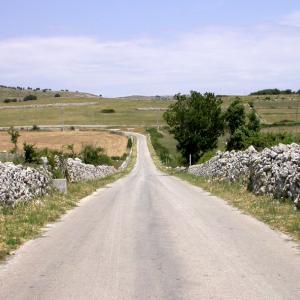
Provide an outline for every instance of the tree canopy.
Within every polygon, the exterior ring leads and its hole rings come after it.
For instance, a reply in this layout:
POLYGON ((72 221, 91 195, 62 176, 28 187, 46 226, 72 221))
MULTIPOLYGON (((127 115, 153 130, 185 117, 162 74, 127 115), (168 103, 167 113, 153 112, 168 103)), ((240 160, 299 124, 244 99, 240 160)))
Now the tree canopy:
POLYGON ((183 95, 179 94, 175 95, 176 103, 172 104, 164 114, 164 117, 167 123, 170 127, 170 131, 174 136, 177 141, 177 149, 181 152, 185 162, 189 162, 189 155, 192 155, 192 163, 197 162, 200 157, 206 152, 213 149, 217 146, 218 137, 224 132, 224 119, 221 108, 222 100, 218 98, 212 93, 208 93, 202 94, 192 90, 189 95, 183 95))

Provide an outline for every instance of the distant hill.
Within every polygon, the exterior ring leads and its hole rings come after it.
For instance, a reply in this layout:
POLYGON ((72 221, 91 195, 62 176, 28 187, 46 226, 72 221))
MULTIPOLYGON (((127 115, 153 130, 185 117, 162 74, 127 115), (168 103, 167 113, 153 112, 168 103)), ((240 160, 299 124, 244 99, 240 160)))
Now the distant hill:
POLYGON ((251 96, 258 95, 285 95, 296 94, 300 94, 300 90, 296 91, 292 91, 291 89, 281 90, 280 90, 276 88, 272 89, 265 89, 254 92, 250 94, 251 96))
POLYGON ((75 98, 99 98, 99 96, 89 93, 87 93, 76 91, 75 92, 66 90, 55 91, 50 89, 42 89, 38 88, 32 89, 33 88, 14 87, 10 87, 2 85, 0 85, 0 102, 3 102, 8 99, 15 99, 18 101, 22 101, 25 96, 32 95, 37 96, 38 99, 45 98, 49 98, 57 96, 68 98, 70 97, 75 98))
POLYGON ((129 95, 131 96, 116 97, 115 99, 133 100, 172 100, 175 98, 172 96, 168 96, 170 95, 164 96, 158 96, 160 95, 152 96, 134 95, 129 95))

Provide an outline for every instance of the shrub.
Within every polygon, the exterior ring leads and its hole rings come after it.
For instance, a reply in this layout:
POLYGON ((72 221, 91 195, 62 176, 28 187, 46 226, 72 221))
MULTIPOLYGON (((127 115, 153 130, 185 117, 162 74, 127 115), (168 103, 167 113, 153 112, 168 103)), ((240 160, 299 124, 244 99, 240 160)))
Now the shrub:
POLYGON ((267 147, 269 148, 273 146, 277 145, 280 143, 285 144, 289 144, 293 142, 294 142, 294 138, 291 133, 283 132, 279 132, 281 133, 261 133, 251 136, 247 142, 247 147, 251 145, 253 145, 258 151, 262 150, 267 147))
POLYGON ((200 164, 204 163, 208 161, 215 156, 216 152, 217 151, 211 150, 206 152, 205 152, 201 158, 199 159, 198 164, 200 164))
POLYGON ((84 163, 88 164, 97 165, 112 165, 112 161, 107 155, 103 153, 103 148, 97 147, 95 147, 91 145, 85 145, 82 149, 80 153, 80 155, 84 163))
POLYGON ((37 96, 33 95, 28 95, 24 97, 23 100, 24 101, 26 101, 37 100, 37 96))
POLYGON ((39 157, 38 153, 35 148, 34 145, 25 143, 23 145, 24 155, 24 159, 25 163, 39 163, 39 157))
POLYGON ((128 140, 127 145, 127 149, 131 149, 133 144, 132 142, 132 138, 130 137, 128 140))
POLYGON ((62 96, 58 93, 57 93, 53 96, 56 97, 60 97, 62 96))
POLYGON ((4 103, 8 103, 17 102, 17 99, 15 98, 13 99, 6 99, 5 98, 4 103))
POLYGON ((12 126, 11 126, 8 131, 9 136, 10 134, 11 141, 14 145, 14 148, 12 152, 15 153, 17 152, 17 145, 18 139, 20 136, 20 135, 19 131, 12 126))
POLYGON ((113 109, 102 109, 101 112, 104 113, 115 113, 115 110, 113 109))
POLYGON ((75 131, 75 127, 74 126, 70 126, 70 130, 73 131, 75 131))
POLYGON ((30 130, 33 131, 39 131, 40 129, 41 128, 37 126, 39 125, 34 124, 30 130))
POLYGON ((169 150, 165 147, 159 143, 158 139, 163 138, 163 135, 156 130, 158 129, 152 128, 148 128, 146 131, 150 134, 151 142, 153 147, 160 159, 163 163, 167 163, 171 161, 169 150))

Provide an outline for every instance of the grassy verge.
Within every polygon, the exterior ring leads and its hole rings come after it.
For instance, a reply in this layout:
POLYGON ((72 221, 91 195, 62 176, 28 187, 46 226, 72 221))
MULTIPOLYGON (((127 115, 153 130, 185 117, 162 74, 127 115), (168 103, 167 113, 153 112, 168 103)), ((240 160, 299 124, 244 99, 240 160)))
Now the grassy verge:
POLYGON ((194 185, 198 186, 211 193, 225 200, 225 201, 233 206, 267 224, 272 228, 288 234, 300 242, 300 213, 294 210, 293 206, 290 201, 279 201, 267 196, 257 196, 252 193, 244 186, 240 184, 232 184, 228 182, 213 182, 207 179, 183 172, 178 172, 173 169, 167 168, 162 164, 154 149, 151 144, 149 137, 148 140, 149 149, 155 164, 162 171, 186 181, 194 185))
POLYGON ((76 206, 79 201, 84 197, 90 194, 96 190, 128 174, 134 167, 136 160, 136 143, 134 143, 133 148, 131 161, 125 170, 97 180, 77 183, 68 184, 68 194, 64 195, 57 192, 53 192, 47 196, 25 203, 20 203, 13 207, 5 205, 0 205, 0 259, 2 259, 20 246, 22 243, 35 237, 39 234, 44 226, 48 223, 54 222, 60 218, 65 213, 76 206))

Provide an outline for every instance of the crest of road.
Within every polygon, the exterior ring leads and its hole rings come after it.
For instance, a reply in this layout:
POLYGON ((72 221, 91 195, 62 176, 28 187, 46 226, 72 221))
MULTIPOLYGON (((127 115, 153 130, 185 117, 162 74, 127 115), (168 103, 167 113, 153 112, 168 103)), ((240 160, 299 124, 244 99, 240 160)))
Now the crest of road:
POLYGON ((0 299, 126 299, 188 299, 300 299, 300 259, 298 246, 286 236, 272 230, 262 223, 242 213, 228 205, 222 200, 198 188, 163 173, 156 169, 150 156, 145 136, 139 135, 137 164, 130 174, 83 200, 78 207, 66 215, 57 223, 48 227, 42 236, 25 244, 6 262, 0 265, 0 299))

